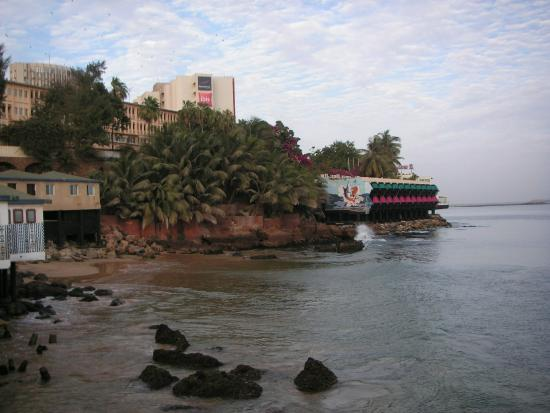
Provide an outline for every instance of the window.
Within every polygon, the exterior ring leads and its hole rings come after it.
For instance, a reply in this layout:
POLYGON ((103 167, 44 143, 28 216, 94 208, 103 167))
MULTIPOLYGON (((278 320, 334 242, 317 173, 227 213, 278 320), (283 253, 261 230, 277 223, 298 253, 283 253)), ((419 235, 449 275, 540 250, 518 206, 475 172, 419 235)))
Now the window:
POLYGON ((70 188, 70 195, 73 196, 77 196, 78 194, 78 185, 76 184, 71 184, 69 190, 70 188))
POLYGON ((8 183, 7 186, 13 189, 16 189, 16 183, 8 183))
POLYGON ((27 184, 27 194, 34 195, 36 195, 36 191, 35 184, 27 184))
POLYGON ((35 223, 36 221, 36 213, 35 209, 27 209, 26 212, 26 222, 29 223, 35 223))
POLYGON ((16 224, 23 223, 23 210, 21 209, 14 209, 13 212, 13 222, 16 224))
POLYGON ((46 184, 46 195, 54 195, 54 184, 46 184))
POLYGON ((95 189, 93 184, 88 184, 87 187, 87 195, 90 196, 94 196, 95 194, 95 189))

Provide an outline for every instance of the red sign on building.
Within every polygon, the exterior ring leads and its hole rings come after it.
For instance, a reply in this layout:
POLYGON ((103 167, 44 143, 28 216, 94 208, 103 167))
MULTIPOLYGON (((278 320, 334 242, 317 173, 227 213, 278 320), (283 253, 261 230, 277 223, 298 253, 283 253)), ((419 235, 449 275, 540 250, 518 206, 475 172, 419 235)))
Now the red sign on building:
POLYGON ((198 103, 202 105, 206 105, 207 106, 212 107, 213 103, 212 102, 212 92, 198 92, 198 103))

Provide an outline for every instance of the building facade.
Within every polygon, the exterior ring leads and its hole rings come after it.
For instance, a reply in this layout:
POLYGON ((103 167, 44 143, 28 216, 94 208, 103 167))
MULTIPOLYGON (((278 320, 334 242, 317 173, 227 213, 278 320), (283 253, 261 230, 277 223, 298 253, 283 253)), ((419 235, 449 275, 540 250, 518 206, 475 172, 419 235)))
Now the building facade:
POLYGON ((43 63, 26 63, 16 62, 9 65, 10 75, 10 80, 14 82, 45 88, 51 87, 57 83, 65 83, 71 78, 71 69, 68 67, 60 65, 43 63))
POLYGON ((177 76, 174 80, 164 83, 157 83, 153 86, 153 90, 145 93, 136 98, 134 102, 138 104, 142 104, 145 98, 150 96, 155 98, 159 103, 161 109, 165 109, 173 111, 177 111, 181 109, 185 100, 199 104, 205 105, 213 109, 221 111, 229 111, 235 116, 236 112, 235 103, 235 83, 233 77, 217 77, 210 74, 194 74, 187 76, 177 76))
POLYGON ((0 125, 7 125, 14 122, 28 119, 32 114, 33 107, 44 97, 47 92, 46 88, 39 87, 27 84, 11 81, 7 81, 2 107, 0 109, 0 125))
POLYGON ((54 171, 38 174, 12 170, 0 172, 0 184, 20 192, 49 201, 44 206, 44 224, 45 238, 61 245, 68 241, 82 243, 86 241, 93 242, 99 241, 100 231, 100 212, 101 206, 99 181, 87 178, 75 176, 54 171))

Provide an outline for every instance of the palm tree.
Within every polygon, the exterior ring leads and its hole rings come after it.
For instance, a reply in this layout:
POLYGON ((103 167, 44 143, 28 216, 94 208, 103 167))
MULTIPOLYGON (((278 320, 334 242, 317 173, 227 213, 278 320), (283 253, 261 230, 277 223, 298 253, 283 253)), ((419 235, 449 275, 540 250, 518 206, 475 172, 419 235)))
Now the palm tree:
POLYGON ((111 95, 115 102, 114 101, 115 114, 113 123, 111 125, 111 149, 115 150, 114 149, 114 134, 115 130, 124 130, 130 124, 130 120, 126 114, 123 102, 128 96, 128 88, 125 83, 121 81, 118 77, 113 77, 111 81, 111 95))
POLYGON ((147 96, 144 100, 139 110, 139 116, 147 123, 149 132, 151 131, 151 122, 159 118, 160 112, 160 108, 158 100, 151 96, 147 96))
POLYGON ((5 50, 4 49, 4 44, 0 44, 0 106, 1 106, 3 102, 6 84, 5 75, 9 66, 10 61, 10 57, 4 57, 5 50))
POLYGON ((128 96, 128 88, 125 83, 121 81, 118 77, 113 77, 111 81, 111 85, 112 89, 111 92, 114 96, 122 101, 124 101, 128 96))
POLYGON ((363 176, 378 177, 393 178, 397 176, 397 168, 400 164, 399 160, 401 159, 400 154, 401 147, 400 138, 393 136, 387 130, 371 137, 368 144, 367 151, 360 161, 359 170, 363 176))

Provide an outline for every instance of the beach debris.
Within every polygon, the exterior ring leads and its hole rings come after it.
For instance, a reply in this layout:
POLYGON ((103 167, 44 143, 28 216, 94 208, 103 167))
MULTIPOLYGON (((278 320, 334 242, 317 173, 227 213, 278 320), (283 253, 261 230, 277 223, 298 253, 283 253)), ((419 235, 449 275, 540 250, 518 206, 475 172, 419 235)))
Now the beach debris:
POLYGON ((326 390, 333 386, 337 381, 336 375, 321 362, 312 358, 308 358, 302 371, 298 374, 294 380, 294 382, 298 389, 305 392, 317 392, 326 390))
POLYGON ((78 301, 85 302, 99 301, 98 300, 98 299, 95 295, 91 294, 84 294, 82 298, 78 301))
POLYGON ((11 371, 15 371, 15 365, 14 360, 10 358, 9 360, 8 358, 8 370, 11 371))
POLYGON ((35 346, 37 342, 38 338, 38 335, 35 333, 33 333, 28 343, 29 346, 35 346))
POLYGON ((111 296, 113 293, 113 291, 109 289, 96 289, 94 292, 95 295, 98 296, 111 296))
POLYGON ((119 306, 123 304, 124 304, 125 301, 123 299, 116 297, 111 301, 110 306, 119 306))
POLYGON ((223 364, 214 357, 202 354, 203 353, 185 353, 179 350, 172 350, 158 349, 153 351, 153 360, 157 362, 163 363, 180 367, 184 367, 190 369, 203 369, 219 367, 223 364))
POLYGON ((49 339, 48 343, 51 344, 56 344, 57 342, 57 335, 55 334, 51 334, 49 335, 49 339))
POLYGON ((179 350, 183 351, 189 347, 189 343, 183 334, 178 330, 173 330, 164 324, 160 324, 157 329, 155 336, 155 342, 161 344, 170 344, 177 345, 179 350))
POLYGON ((176 377, 171 375, 169 371, 166 370, 153 365, 148 365, 142 372, 139 377, 142 381, 146 383, 150 389, 155 390, 160 389, 169 385, 174 382, 180 380, 176 377))
POLYGON ((0 365, 0 375, 7 375, 9 372, 9 370, 7 366, 5 365, 0 365))
POLYGON ((262 375, 262 371, 258 369, 252 367, 248 365, 244 365, 240 364, 235 368, 228 373, 241 378, 245 380, 251 381, 255 381, 260 380, 262 375))
POLYGON ((48 347, 44 345, 38 345, 36 349, 36 353, 39 355, 41 355, 44 351, 48 350, 48 347))
POLYGON ((28 364, 28 362, 27 360, 23 360, 20 364, 17 370, 19 372, 25 372, 28 364))
POLYGON ((213 371, 209 372, 199 371, 179 381, 173 388, 174 395, 179 396, 193 396, 205 398, 219 397, 233 399, 251 399, 260 397, 263 390, 261 386, 256 383, 245 380, 239 377, 223 371, 213 371))
POLYGON ((253 255, 249 257, 252 260, 266 260, 275 259, 279 258, 276 255, 272 254, 260 254, 258 255, 253 255))
POLYGON ((45 367, 40 367, 39 371, 41 378, 42 382, 46 383, 47 382, 51 379, 51 377, 47 368, 45 367))

